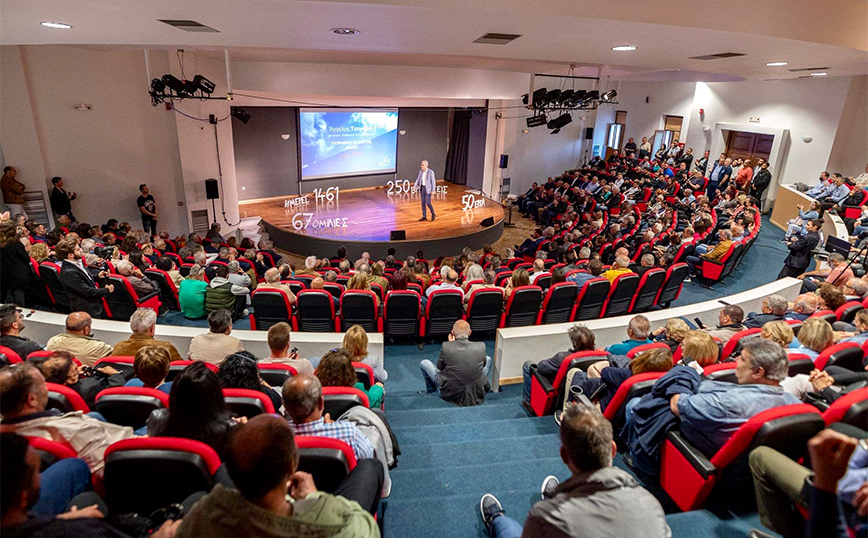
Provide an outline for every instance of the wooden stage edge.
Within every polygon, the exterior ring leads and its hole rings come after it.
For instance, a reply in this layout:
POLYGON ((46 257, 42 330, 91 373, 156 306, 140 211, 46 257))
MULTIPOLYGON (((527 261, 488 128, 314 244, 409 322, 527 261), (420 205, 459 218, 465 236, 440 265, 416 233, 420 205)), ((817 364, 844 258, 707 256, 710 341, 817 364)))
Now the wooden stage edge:
POLYGON ((379 187, 341 190, 335 198, 328 201, 325 188, 317 194, 283 196, 239 202, 239 211, 242 218, 258 217, 276 247, 300 256, 332 257, 340 245, 346 248, 351 259, 367 251, 375 258, 385 258, 388 248, 395 248, 397 257, 403 258, 422 250, 428 260, 440 256, 457 255, 466 247, 477 250, 500 239, 503 233, 504 211, 500 204, 477 191, 461 185, 437 181, 437 193, 431 197, 438 218, 420 223, 421 205, 419 192, 400 192, 395 188, 379 187), (392 230, 403 230, 406 234, 406 240, 392 241, 389 237, 392 230), (480 223, 490 218, 494 224, 483 228, 480 223))

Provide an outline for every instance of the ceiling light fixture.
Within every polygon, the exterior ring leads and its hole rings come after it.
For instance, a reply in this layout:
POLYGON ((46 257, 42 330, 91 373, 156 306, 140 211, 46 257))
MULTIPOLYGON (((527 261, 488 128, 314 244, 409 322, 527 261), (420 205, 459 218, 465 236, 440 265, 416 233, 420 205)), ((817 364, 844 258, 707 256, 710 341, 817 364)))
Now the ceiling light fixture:
POLYGON ((41 25, 49 28, 58 29, 70 29, 73 27, 69 24, 47 21, 42 21, 41 25))
POLYGON ((782 62, 778 61, 780 62, 770 62, 766 63, 766 66, 775 67, 788 65, 788 62, 782 62))
POLYGON ((819 72, 815 73, 811 73, 810 76, 815 77, 823 76, 827 76, 829 74, 826 72, 819 72))
POLYGON ((625 51, 633 51, 637 50, 638 47, 634 45, 618 45, 620 46, 615 46, 611 48, 613 49, 611 50, 620 52, 625 51))
POLYGON ((335 35, 348 36, 354 36, 360 34, 359 30, 354 29, 350 28, 333 28, 329 31, 335 35))

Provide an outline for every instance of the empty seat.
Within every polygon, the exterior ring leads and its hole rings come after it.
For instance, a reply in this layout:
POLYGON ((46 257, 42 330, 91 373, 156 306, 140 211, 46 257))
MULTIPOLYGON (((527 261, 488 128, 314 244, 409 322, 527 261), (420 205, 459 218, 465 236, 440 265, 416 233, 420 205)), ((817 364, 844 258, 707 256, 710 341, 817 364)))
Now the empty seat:
POLYGON ((63 313, 70 313, 70 298, 65 286, 60 280, 59 276, 60 272, 60 266, 54 262, 44 261, 39 264, 39 276, 47 288, 49 296, 56 309, 63 313))
POLYGON ((395 290, 387 292, 384 304, 384 334, 389 337, 398 336, 415 336, 419 334, 419 325, 421 314, 421 299, 418 293, 408 290, 395 290))
POLYGON ((361 405, 365 407, 370 407, 368 396, 362 391, 353 387, 341 387, 328 386, 322 387, 322 391, 325 404, 324 413, 329 413, 332 419, 336 420, 348 410, 357 405, 361 405))
POLYGON ((823 412, 823 420, 827 426, 835 422, 841 422, 855 426, 864 429, 868 419, 868 388, 862 388, 851 392, 835 400, 829 408, 823 412))
POLYGON ((432 292, 428 297, 425 316, 420 323, 420 335, 424 337, 449 334, 455 322, 463 317, 463 295, 459 289, 440 289, 432 292))
POLYGON ((46 383, 48 395, 47 409, 56 409, 63 413, 78 411, 86 413, 91 411, 79 393, 72 389, 66 386, 53 383, 46 383))
POLYGON ((579 290, 577 285, 572 282, 560 282, 550 287, 546 293, 542 306, 537 317, 536 324, 562 323, 572 321, 575 315, 576 307, 576 300, 579 290))
POLYGON ((94 410, 102 414, 108 422, 138 429, 144 427, 152 411, 163 408, 167 408, 169 404, 169 396, 164 392, 156 389, 141 387, 115 387, 102 390, 96 397, 94 410))
POLYGON ((503 291, 500 289, 486 288, 475 289, 471 294, 468 301, 466 318, 470 325, 472 333, 492 333, 498 328, 503 308, 503 291))
POLYGON ((607 297, 610 289, 610 283, 607 278, 599 277, 587 281, 580 290, 577 299, 577 306, 575 318, 576 321, 595 319, 600 317, 607 297))
POLYGON ((714 492, 714 498, 729 501, 735 499, 754 499, 754 492, 750 472, 746 464, 749 451, 758 446, 770 446, 796 461, 805 455, 807 442, 826 425, 816 408, 806 404, 797 404, 778 407, 761 412, 744 423, 716 453, 708 457, 693 446, 680 432, 670 430, 661 450, 661 467, 660 484, 682 511, 700 509, 714 492))
POLYGON ((296 436, 295 441, 298 448, 299 459, 298 470, 311 473, 318 490, 328 493, 334 493, 348 475, 355 467, 357 462, 352 448, 346 443, 341 440, 323 437, 301 436, 296 436))
POLYGON ((237 416, 243 416, 249 418, 265 413, 275 413, 274 405, 271 399, 262 392, 256 390, 232 388, 223 388, 224 399, 230 411, 237 416))
POLYGON ((854 371, 859 371, 863 370, 863 364, 864 352, 859 345, 853 342, 844 342, 826 348, 817 358, 814 362, 816 368, 822 370, 829 366, 837 366, 854 371))
POLYGON ((538 372, 536 363, 530 369, 531 377, 530 405, 537 416, 545 416, 563 404, 565 393, 566 376, 571 369, 578 368, 585 370, 596 362, 607 360, 607 352, 599 350, 572 353, 563 359, 553 382, 538 372))
POLYGON ((637 290, 633 298, 629 308, 630 313, 646 311, 655 305, 657 297, 666 278, 666 271, 660 268, 650 268, 642 276, 639 282, 637 290))
POLYGON ((112 444, 105 450, 105 500, 112 515, 134 513, 147 514, 174 503, 180 503, 193 493, 210 490, 214 484, 213 475, 222 463, 213 448, 201 442, 184 438, 162 437, 142 437, 123 440, 112 444))
POLYGON ((339 323, 335 315, 335 309, 332 294, 323 290, 304 290, 297 295, 297 321, 292 328, 297 331, 310 332, 340 332, 339 323))
POLYGON ((382 332, 382 320, 379 314, 378 309, 376 295, 373 291, 367 290, 347 290, 341 295, 340 302, 340 312, 339 316, 341 332, 346 332, 352 325, 360 325, 367 332, 382 332))
POLYGON ((666 277, 654 304, 663 307, 668 307, 672 301, 676 300, 680 294, 685 278, 688 276, 689 268, 686 263, 675 263, 667 269, 666 277))
POLYGON ((261 378, 272 387, 279 391, 287 379, 298 374, 296 369, 286 364, 274 363, 264 363, 260 362, 256 364, 261 378))
POLYGON ((258 288, 251 293, 251 302, 253 309, 249 316, 251 330, 267 330, 272 326, 280 322, 284 322, 291 323, 292 315, 292 308, 288 296, 284 290, 273 288, 258 288))
POLYGON ((603 308, 602 316, 605 317, 627 314, 639 284, 640 279, 638 275, 634 273, 625 273, 617 276, 613 281, 603 308))
POLYGON ((750 329, 746 329, 735 333, 724 345, 721 355, 722 359, 726 359, 732 356, 735 351, 740 348, 740 342, 742 339, 759 336, 762 330, 761 328, 752 328, 750 329))
POLYGON ((159 286, 160 294, 160 301, 168 308, 172 310, 180 310, 178 294, 178 290, 174 282, 167 272, 156 268, 148 268, 143 272, 150 280, 159 286))
POLYGON ((500 327, 518 327, 531 325, 535 324, 542 303, 543 295, 542 289, 538 286, 531 285, 529 286, 521 286, 513 290, 507 301, 504 312, 501 317, 500 327))

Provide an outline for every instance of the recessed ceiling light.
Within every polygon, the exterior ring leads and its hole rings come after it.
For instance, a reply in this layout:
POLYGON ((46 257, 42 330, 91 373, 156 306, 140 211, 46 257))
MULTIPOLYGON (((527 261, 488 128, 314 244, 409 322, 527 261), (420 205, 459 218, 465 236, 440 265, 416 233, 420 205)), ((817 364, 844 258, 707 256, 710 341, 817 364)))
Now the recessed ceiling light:
POLYGON ((73 27, 68 24, 48 21, 44 21, 40 23, 43 26, 56 29, 70 29, 73 27))
POLYGON ((788 64, 787 62, 770 62, 765 64, 767 65, 765 66, 775 67, 780 66, 784 66, 788 64))
POLYGON ((329 31, 334 34, 344 36, 352 36, 357 35, 360 33, 358 30, 350 28, 334 28, 329 31))
POLYGON ((826 72, 819 72, 815 73, 811 73, 810 76, 816 77, 821 76, 826 76, 829 74, 826 72))
POLYGON ((613 52, 614 51, 633 51, 637 50, 638 47, 634 45, 619 45, 621 46, 616 46, 612 47, 613 52))

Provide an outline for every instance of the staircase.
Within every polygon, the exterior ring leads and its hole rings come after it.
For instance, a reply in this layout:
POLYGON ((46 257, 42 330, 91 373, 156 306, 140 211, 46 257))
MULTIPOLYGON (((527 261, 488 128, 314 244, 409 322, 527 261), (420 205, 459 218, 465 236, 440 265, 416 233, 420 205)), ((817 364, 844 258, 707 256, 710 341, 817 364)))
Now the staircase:
POLYGON ((523 523, 531 505, 539 499, 538 486, 549 473, 565 479, 570 473, 559 457, 560 443, 557 426, 552 417, 530 418, 521 406, 521 385, 506 386, 502 392, 488 394, 483 405, 472 407, 458 407, 444 402, 436 395, 419 395, 412 391, 392 392, 387 395, 386 408, 388 419, 398 438, 402 452, 397 468, 390 472, 393 482, 391 497, 387 502, 384 521, 384 534, 386 538, 486 536, 479 514, 479 500, 484 493, 491 492, 501 501, 508 515, 523 523))

